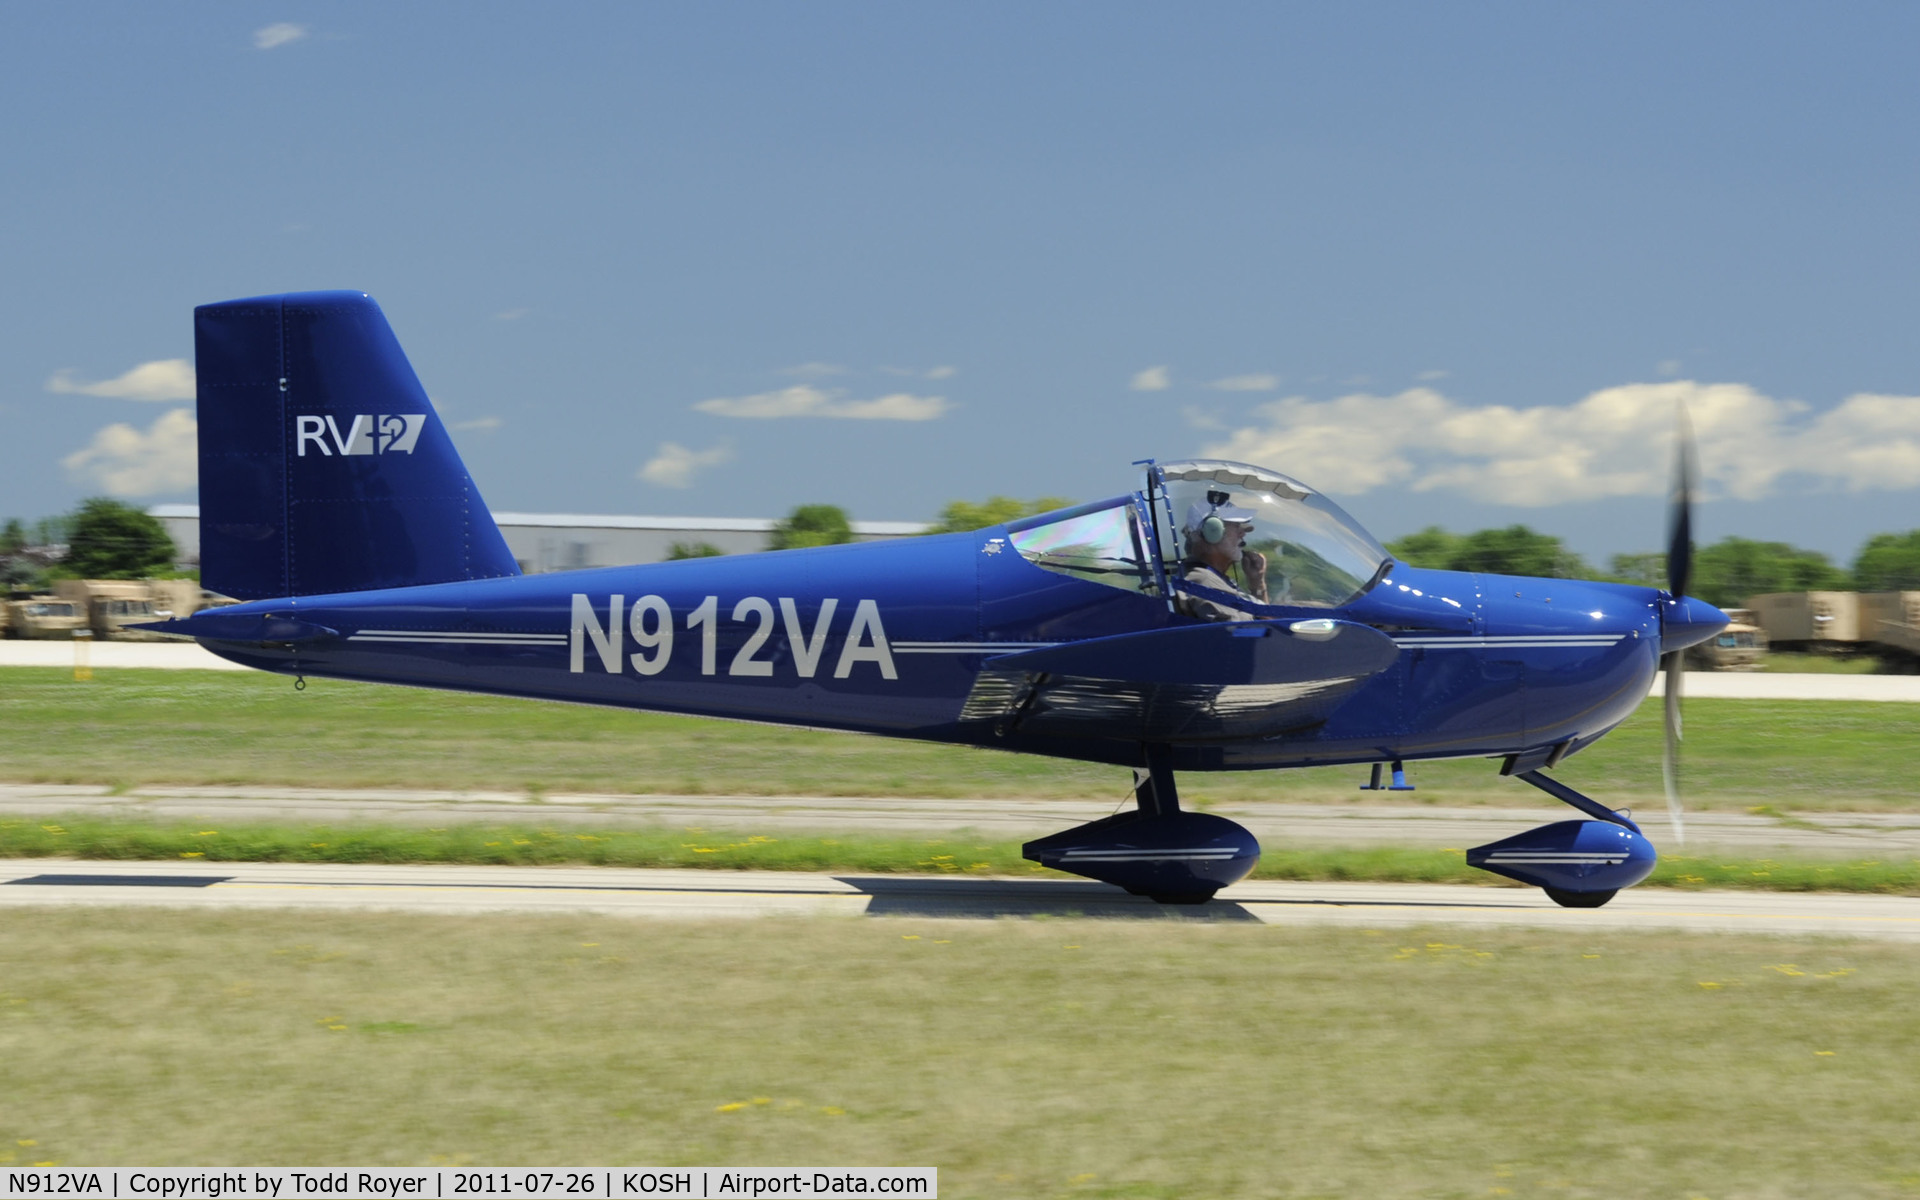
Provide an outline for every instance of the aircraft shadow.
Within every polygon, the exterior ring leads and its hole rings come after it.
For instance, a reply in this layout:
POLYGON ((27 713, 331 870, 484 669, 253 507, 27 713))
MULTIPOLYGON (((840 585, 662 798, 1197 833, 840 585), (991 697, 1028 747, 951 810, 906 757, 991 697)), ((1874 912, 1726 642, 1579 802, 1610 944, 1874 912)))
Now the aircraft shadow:
POLYGON ((1071 881, 974 879, 902 879, 893 877, 835 876, 836 880, 871 896, 866 915, 988 919, 1003 917, 1053 916, 1132 920, 1259 921, 1256 916, 1236 902, 1216 900, 1203 905, 1163 905, 1145 897, 1134 896, 1109 885, 1071 881))

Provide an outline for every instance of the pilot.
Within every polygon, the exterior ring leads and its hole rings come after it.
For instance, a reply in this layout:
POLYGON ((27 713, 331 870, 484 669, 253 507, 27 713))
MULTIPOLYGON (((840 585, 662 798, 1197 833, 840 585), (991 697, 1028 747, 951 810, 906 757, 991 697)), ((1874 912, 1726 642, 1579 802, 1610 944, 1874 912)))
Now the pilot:
MULTIPOLYGON (((1187 582, 1221 593, 1243 598, 1253 604, 1268 604, 1267 559, 1257 551, 1245 549, 1243 543, 1252 529, 1254 512, 1231 504, 1228 493, 1211 490, 1204 501, 1195 501, 1188 509, 1184 526, 1185 553, 1180 576, 1187 582), (1236 586, 1231 577, 1236 566, 1246 586, 1236 586)), ((1208 621, 1239 621, 1253 619, 1253 613, 1207 597, 1185 593, 1181 605, 1188 614, 1208 621)))

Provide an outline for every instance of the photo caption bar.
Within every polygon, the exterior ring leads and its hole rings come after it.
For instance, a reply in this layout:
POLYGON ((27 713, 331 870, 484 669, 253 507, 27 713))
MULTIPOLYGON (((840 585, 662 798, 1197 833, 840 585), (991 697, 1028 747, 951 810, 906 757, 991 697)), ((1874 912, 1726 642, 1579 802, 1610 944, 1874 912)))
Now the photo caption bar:
POLYGON ((543 1200, 561 1198, 608 1200, 666 1196, 724 1200, 803 1197, 907 1197, 936 1200, 938 1168, 744 1168, 688 1167, 619 1169, 390 1168, 344 1169, 35 1168, 6 1170, 0 1200, 43 1200, 50 1197, 90 1200, 284 1200, 543 1200))

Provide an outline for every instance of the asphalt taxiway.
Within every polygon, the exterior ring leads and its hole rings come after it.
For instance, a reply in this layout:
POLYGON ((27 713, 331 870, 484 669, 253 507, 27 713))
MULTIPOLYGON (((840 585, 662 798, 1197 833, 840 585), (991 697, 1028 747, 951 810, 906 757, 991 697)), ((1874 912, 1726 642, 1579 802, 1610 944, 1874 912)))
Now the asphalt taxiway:
POLYGON ((1654 930, 1843 937, 1920 942, 1920 897, 1630 889, 1601 910, 1562 910, 1535 889, 1428 885, 1256 882, 1238 884, 1204 906, 1162 906, 1107 886, 1075 880, 680 870, 37 860, 0 860, 0 908, 76 905, 187 909, 376 910, 447 914, 526 913, 594 913, 638 918, 891 917, 982 919, 1038 916, 1146 920, 1254 921, 1273 925, 1334 924, 1378 928, 1433 924, 1582 931, 1654 930))
MULTIPOLYGON (((393 789, 369 790, 248 786, 139 786, 0 784, 0 817, 69 817, 176 819, 208 822, 266 821, 320 824, 370 823, 436 826, 503 823, 602 828, 667 827, 771 833, 790 832, 991 837, 998 840, 1029 840, 1103 816, 1128 797, 1070 799, 581 794, 393 789)), ((1537 802, 1521 807, 1365 803, 1316 805, 1267 802, 1211 805, 1207 810, 1243 824, 1266 846, 1395 846, 1463 849, 1500 839, 1568 815, 1567 809, 1510 781, 1499 781, 1517 797, 1537 802)), ((1741 812, 1689 812, 1685 852, 1764 858, 1777 853, 1852 858, 1920 854, 1920 813, 1800 813, 1790 818, 1741 812)), ((1671 844, 1663 805, 1636 814, 1663 851, 1671 844)))

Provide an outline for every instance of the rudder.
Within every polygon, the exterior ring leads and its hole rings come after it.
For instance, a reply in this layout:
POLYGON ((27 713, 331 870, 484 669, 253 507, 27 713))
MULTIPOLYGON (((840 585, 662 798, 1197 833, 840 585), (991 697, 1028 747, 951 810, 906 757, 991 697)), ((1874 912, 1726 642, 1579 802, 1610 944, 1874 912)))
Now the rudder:
POLYGON ((243 600, 319 594, 517 575, 518 567, 377 303, 362 292, 319 292, 260 297, 200 306, 195 311, 198 388, 200 526, 203 586, 243 600))

